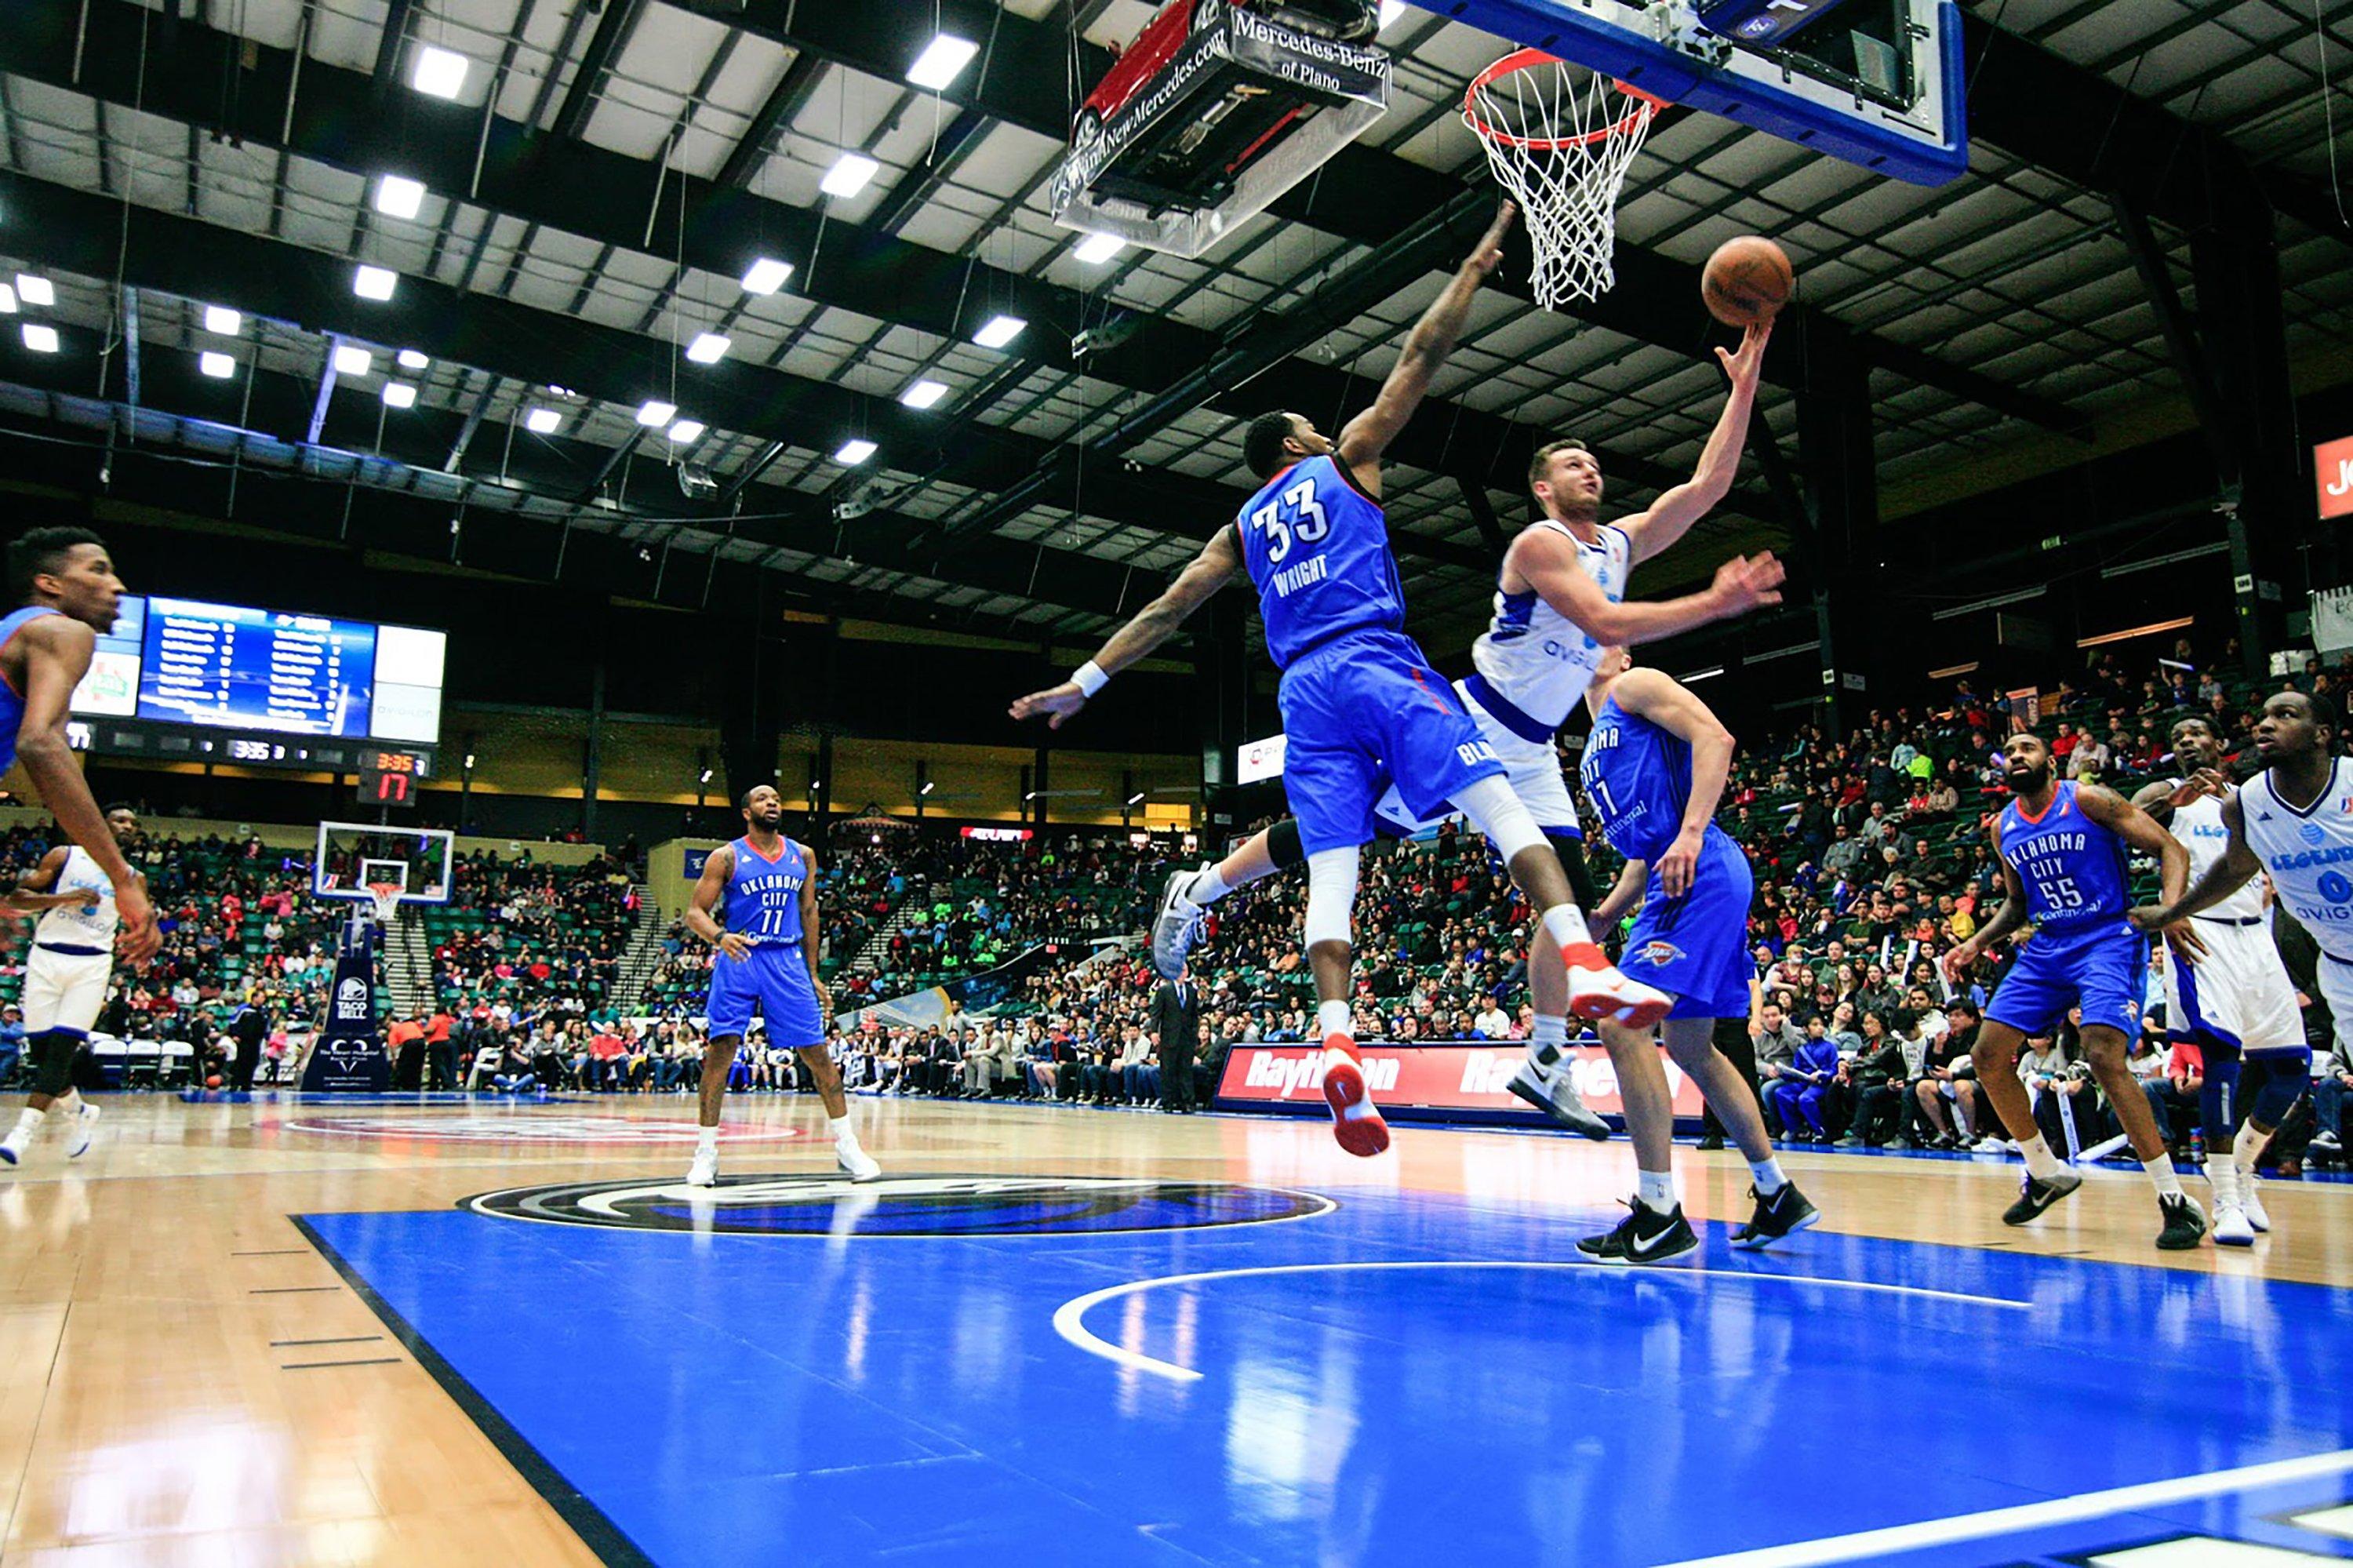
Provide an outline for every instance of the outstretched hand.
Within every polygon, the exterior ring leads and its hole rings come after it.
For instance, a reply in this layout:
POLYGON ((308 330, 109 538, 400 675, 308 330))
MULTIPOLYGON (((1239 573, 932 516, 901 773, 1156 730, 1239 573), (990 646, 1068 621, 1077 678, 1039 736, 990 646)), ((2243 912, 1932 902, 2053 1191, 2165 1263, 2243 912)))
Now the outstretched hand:
POLYGON ((1014 720, 1023 720, 1048 715, 1049 729, 1059 729, 1064 721, 1082 709, 1088 699, 1074 682, 1064 682, 1057 686, 1022 696, 1010 705, 1008 714, 1014 720))
POLYGON ((1750 557, 1736 556, 1725 561, 1715 574, 1714 588, 1727 614, 1736 614, 1762 606, 1778 605, 1783 599, 1779 588, 1786 577, 1786 569, 1770 550, 1750 557))
POLYGON ((2208 794, 2219 799, 2228 795, 2232 787, 2231 779, 2218 768, 2200 768, 2179 783, 2164 800, 2168 806, 2179 809, 2208 794))
POLYGON ((1466 262, 1466 266, 1476 270, 1482 278, 1492 273, 1503 258, 1502 243, 1515 219, 1517 209, 1514 203, 1507 199, 1501 204, 1495 217, 1466 262))
POLYGON ((1715 352, 1731 381, 1734 392, 1753 392, 1758 381, 1763 355, 1772 330, 1772 319, 1768 317, 1746 324, 1738 350, 1728 350, 1718 345, 1715 352))

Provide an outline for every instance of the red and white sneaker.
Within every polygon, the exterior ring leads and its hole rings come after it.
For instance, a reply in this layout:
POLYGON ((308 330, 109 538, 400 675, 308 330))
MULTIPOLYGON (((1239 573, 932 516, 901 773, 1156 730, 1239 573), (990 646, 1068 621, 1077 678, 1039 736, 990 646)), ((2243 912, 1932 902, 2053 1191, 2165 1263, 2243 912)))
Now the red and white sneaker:
POLYGON ((1326 1037, 1323 1094, 1335 1118, 1334 1135, 1345 1150, 1358 1157, 1370 1158, 1386 1150, 1389 1143, 1388 1128, 1371 1101, 1356 1047, 1347 1035, 1334 1034, 1326 1037))
POLYGON ((1599 947, 1589 942, 1565 946, 1563 955, 1567 972, 1570 1013, 1589 1021, 1612 1021, 1636 1030, 1651 1028, 1663 1019, 1673 1006, 1673 998, 1651 987, 1630 980, 1609 961, 1599 947))

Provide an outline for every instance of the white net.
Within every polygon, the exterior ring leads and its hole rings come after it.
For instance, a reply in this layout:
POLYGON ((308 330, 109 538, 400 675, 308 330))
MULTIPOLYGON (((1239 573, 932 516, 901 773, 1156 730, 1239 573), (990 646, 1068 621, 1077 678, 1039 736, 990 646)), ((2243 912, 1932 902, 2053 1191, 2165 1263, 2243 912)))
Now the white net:
POLYGON ((395 921, 404 891, 398 883, 372 883, 365 885, 374 905, 375 917, 378 923, 388 927, 395 921))
POLYGON ((1463 121, 1482 141, 1492 171, 1520 208, 1531 237, 1535 264, 1530 281, 1535 299, 1546 309, 1595 297, 1612 287, 1616 204, 1629 168, 1662 102, 1619 81, 1535 50, 1523 50, 1498 62, 1473 80, 1463 100, 1463 121))

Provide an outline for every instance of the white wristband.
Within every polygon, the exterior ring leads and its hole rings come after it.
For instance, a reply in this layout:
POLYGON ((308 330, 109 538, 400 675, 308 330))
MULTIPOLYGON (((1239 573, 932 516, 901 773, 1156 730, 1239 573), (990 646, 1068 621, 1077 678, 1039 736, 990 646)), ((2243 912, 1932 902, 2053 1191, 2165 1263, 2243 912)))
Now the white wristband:
POLYGON ((1106 685, 1110 678, 1092 659, 1077 668, 1071 676, 1071 682, 1079 687, 1084 696, 1091 699, 1106 685))

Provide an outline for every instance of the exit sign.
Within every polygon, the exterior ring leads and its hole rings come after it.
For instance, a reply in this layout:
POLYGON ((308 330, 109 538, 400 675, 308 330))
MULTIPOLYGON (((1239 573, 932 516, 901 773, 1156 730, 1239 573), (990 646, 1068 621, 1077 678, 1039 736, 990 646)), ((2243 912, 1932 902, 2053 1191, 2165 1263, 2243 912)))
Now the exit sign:
POLYGON ((2319 516, 2324 519, 2353 514, 2353 436, 2317 445, 2315 450, 2319 516))

